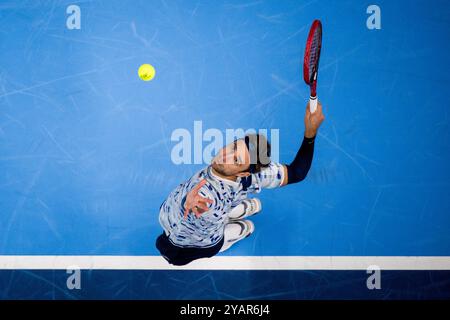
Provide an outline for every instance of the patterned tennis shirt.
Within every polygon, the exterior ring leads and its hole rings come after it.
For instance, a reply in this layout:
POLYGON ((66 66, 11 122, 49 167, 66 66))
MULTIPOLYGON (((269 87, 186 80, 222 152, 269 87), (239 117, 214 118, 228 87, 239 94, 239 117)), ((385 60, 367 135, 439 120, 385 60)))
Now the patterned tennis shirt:
POLYGON ((204 248, 213 246, 223 239, 225 225, 228 221, 227 214, 229 212, 243 200, 247 198, 249 193, 259 193, 262 188, 275 188, 280 186, 284 178, 284 170, 281 164, 272 162, 268 167, 264 168, 258 173, 252 174, 248 177, 242 178, 232 181, 221 178, 214 174, 211 166, 206 167, 195 174, 188 180, 174 189, 160 207, 159 221, 170 241, 175 245, 182 247, 199 247, 204 248), (184 220, 184 203, 187 195, 202 179, 206 179, 206 183, 199 191, 199 195, 210 199, 214 201, 211 205, 208 205, 209 209, 198 218, 193 214, 189 214, 184 220))

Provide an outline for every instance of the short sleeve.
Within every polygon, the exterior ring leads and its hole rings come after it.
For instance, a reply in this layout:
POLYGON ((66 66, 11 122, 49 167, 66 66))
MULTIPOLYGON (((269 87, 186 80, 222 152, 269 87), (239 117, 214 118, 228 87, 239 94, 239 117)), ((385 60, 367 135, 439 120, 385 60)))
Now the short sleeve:
POLYGON ((267 188, 269 189, 279 187, 282 183, 284 179, 284 168, 282 164, 272 162, 268 167, 263 168, 260 172, 256 174, 258 180, 261 188, 267 188))

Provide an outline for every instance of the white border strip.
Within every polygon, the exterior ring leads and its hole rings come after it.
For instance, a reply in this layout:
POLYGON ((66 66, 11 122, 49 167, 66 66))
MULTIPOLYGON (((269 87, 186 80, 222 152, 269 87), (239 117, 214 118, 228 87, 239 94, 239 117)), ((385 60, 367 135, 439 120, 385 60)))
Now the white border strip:
POLYGON ((0 256, 0 270, 13 270, 17 269, 30 270, 43 270, 47 269, 54 270, 80 269, 91 270, 366 270, 370 267, 376 266, 383 270, 450 270, 450 256, 217 256, 210 258, 197 260, 185 266, 178 267, 170 265, 160 256, 21 256, 11 255, 9 256, 0 256))

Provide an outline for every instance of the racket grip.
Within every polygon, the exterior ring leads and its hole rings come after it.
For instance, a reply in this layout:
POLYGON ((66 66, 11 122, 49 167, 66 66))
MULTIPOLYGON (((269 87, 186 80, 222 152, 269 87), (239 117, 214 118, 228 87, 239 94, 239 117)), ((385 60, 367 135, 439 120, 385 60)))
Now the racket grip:
POLYGON ((313 113, 316 111, 317 107, 317 96, 314 97, 310 96, 309 106, 310 108, 310 112, 313 113))

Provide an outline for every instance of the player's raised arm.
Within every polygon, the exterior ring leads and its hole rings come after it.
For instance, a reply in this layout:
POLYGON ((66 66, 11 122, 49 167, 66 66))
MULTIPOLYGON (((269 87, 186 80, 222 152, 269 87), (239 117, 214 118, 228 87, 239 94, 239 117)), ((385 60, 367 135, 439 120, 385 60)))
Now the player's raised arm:
POLYGON ((325 118, 323 114, 321 102, 318 102, 317 109, 314 113, 311 114, 308 101, 304 118, 305 130, 304 138, 302 144, 293 161, 289 164, 284 166, 284 179, 281 185, 282 186, 302 181, 307 175, 311 166, 314 150, 314 144, 316 135, 319 128, 325 118))

